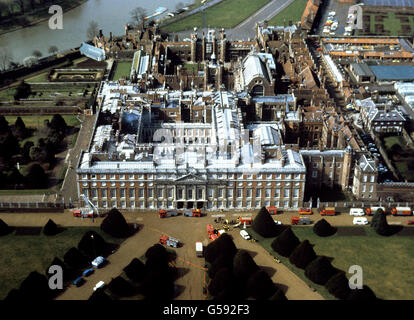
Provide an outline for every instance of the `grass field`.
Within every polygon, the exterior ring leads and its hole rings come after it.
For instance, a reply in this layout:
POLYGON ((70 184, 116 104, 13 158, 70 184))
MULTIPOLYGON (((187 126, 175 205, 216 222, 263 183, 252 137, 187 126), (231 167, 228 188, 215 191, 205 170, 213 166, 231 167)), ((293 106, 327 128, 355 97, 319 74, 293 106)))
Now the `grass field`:
MULTIPOLYGON (((294 233, 301 241, 307 239, 314 245, 314 249, 317 255, 323 255, 334 258, 332 262, 333 266, 346 272, 348 272, 350 265, 360 265, 363 269, 363 274, 364 284, 369 286, 380 299, 414 299, 414 274, 411 267, 414 263, 414 251, 410 249, 414 246, 414 237, 394 235, 390 237, 383 237, 378 235, 369 227, 364 227, 366 232, 366 236, 340 236, 336 234, 330 237, 324 238, 318 237, 313 231, 312 227, 293 227, 294 233)), ((324 287, 314 284, 304 276, 304 271, 290 264, 287 259, 281 257, 282 262, 297 275, 317 290, 323 296, 329 299, 330 295, 324 287)), ((267 250, 276 255, 276 253, 269 247, 274 238, 267 239, 257 236, 259 243, 267 250)), ((250 229, 249 231, 256 236, 250 229)))
POLYGON ((290 20, 291 20, 293 24, 301 20, 302 15, 307 3, 307 0, 296 0, 284 9, 278 14, 276 16, 269 20, 268 24, 272 26, 282 26, 285 22, 287 26, 290 20))
POLYGON ((120 79, 122 77, 126 77, 124 78, 129 79, 130 74, 131 70, 132 61, 122 61, 117 63, 115 72, 112 80, 116 81, 120 79))
MULTIPOLYGON (((269 2, 271 0, 257 0, 253 1, 249 0, 223 0, 222 2, 205 10, 206 22, 207 26, 218 28, 233 28, 269 2)), ((197 13, 162 27, 165 31, 172 32, 176 32, 191 29, 194 27, 202 27, 203 22, 201 13, 197 13)))
POLYGON ((25 79, 25 81, 29 83, 38 82, 48 82, 48 77, 47 79, 48 72, 44 72, 32 77, 25 79))
MULTIPOLYGON (((411 15, 404 15, 409 20, 403 24, 401 21, 396 15, 396 12, 392 12, 382 13, 379 15, 384 15, 386 16, 383 21, 375 21, 375 17, 379 14, 364 11, 364 16, 369 16, 370 22, 369 34, 375 34, 380 35, 382 33, 376 32, 375 25, 383 25, 385 32, 390 36, 395 36, 404 35, 408 36, 412 34, 414 30, 414 17, 411 15), (407 32, 407 30, 403 31, 403 26, 408 27, 412 30, 407 32)), ((357 32, 360 34, 365 34, 361 29, 357 32)))
MULTIPOLYGON (((21 116, 21 117, 24 122, 26 127, 28 128, 37 129, 43 127, 44 122, 47 118, 49 121, 52 119, 53 115, 42 115, 40 116, 21 116)), ((77 119, 75 115, 62 115, 67 125, 75 127, 79 125, 80 123, 78 119, 77 119)), ((6 120, 10 123, 8 124, 13 126, 18 116, 5 116, 6 120)))
POLYGON ((383 142, 391 161, 403 178, 407 179, 407 181, 414 181, 414 150, 406 146, 405 139, 401 136, 390 136, 383 138, 383 142), (394 151, 392 150, 398 146, 398 151, 394 151))
POLYGON ((70 227, 61 233, 55 236, 46 236, 42 234, 33 236, 29 235, 24 235, 18 236, 13 233, 0 237, 0 249, 2 257, 0 260, 0 300, 4 299, 12 288, 18 288, 20 284, 29 273, 35 270, 45 275, 46 269, 55 257, 57 257, 63 260, 63 255, 72 247, 76 247, 82 237, 87 231, 92 230, 98 233, 109 243, 120 244, 123 240, 110 237, 101 231, 99 227, 70 227))

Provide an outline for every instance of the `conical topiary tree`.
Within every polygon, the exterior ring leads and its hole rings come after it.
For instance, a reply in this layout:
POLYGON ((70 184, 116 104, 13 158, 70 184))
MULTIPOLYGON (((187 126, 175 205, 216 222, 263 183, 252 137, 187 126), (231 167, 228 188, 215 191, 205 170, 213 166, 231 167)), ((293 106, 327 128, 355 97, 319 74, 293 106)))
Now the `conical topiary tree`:
POLYGON ((269 299, 269 300, 274 301, 286 301, 288 300, 283 292, 280 288, 277 288, 275 292, 269 299))
POLYGON ((169 275, 164 272, 154 271, 149 271, 143 281, 142 286, 142 291, 146 299, 150 300, 159 301, 171 300, 174 296, 174 284, 173 280, 169 276, 169 275))
POLYGON ((316 254, 308 240, 304 240, 294 249, 289 258, 290 262, 294 265, 299 268, 305 269, 307 265, 311 262, 316 259, 316 254))
POLYGON ((215 259, 219 257, 219 255, 223 254, 233 258, 236 253, 237 253, 237 249, 234 243, 232 238, 228 233, 224 233, 214 241, 209 244, 205 249, 204 256, 206 261, 210 263, 213 263, 215 259))
POLYGON ((233 259, 233 273, 237 280, 240 281, 245 281, 257 271, 259 270, 259 268, 249 253, 245 250, 240 249, 236 254, 233 259))
POLYGON ((246 288, 247 292, 247 296, 253 297, 258 300, 264 300, 269 298, 276 292, 276 287, 266 272, 262 270, 258 270, 248 279, 246 288))
POLYGON ((53 220, 51 219, 49 219, 46 224, 43 228, 43 232, 44 234, 49 236, 56 235, 59 231, 57 226, 53 220))
POLYGON ((324 285, 337 271, 332 265, 328 258, 324 256, 320 256, 310 263, 305 269, 305 275, 312 281, 317 284, 324 285))
POLYGON ((101 302, 108 301, 112 301, 111 297, 105 293, 104 289, 102 288, 100 288, 98 289, 92 293, 88 300, 90 301, 101 302))
POLYGON ((208 287, 208 290, 211 295, 216 297, 220 295, 223 291, 232 291, 235 285, 235 281, 232 273, 230 269, 225 268, 221 268, 223 269, 218 270, 215 275, 213 279, 212 278, 208 287))
POLYGON ((230 270, 231 271, 233 267, 233 257, 225 254, 220 254, 214 261, 210 266, 209 271, 208 269, 208 274, 210 278, 214 278, 215 274, 221 269, 226 268, 230 270))
POLYGON ((289 257, 290 255, 293 251, 300 243, 299 239, 296 236, 291 229, 291 227, 287 227, 277 238, 275 238, 271 245, 273 250, 277 252, 279 254, 285 257, 289 257))
POLYGON ((114 294, 120 297, 128 297, 134 295, 136 291, 134 287, 126 280, 123 277, 119 276, 117 277, 112 279, 110 283, 108 285, 109 290, 114 294))
POLYGON ((347 298, 347 300, 357 300, 370 301, 377 300, 377 298, 373 291, 367 286, 365 284, 362 289, 352 289, 347 298))
POLYGON ((145 276, 145 266, 143 262, 137 258, 134 258, 123 270, 128 278, 134 281, 141 281, 145 276))
POLYGON ((343 272, 339 272, 333 276, 326 282, 325 286, 328 290, 330 294, 331 294, 337 298, 342 300, 347 299, 348 295, 349 295, 351 290, 349 286, 349 282, 345 274, 345 272, 341 271, 343 272))
POLYGON ((106 255, 108 252, 108 245, 103 238, 103 237, 94 231, 91 230, 86 232, 80 241, 78 245, 78 249, 83 253, 90 258, 94 259, 98 256, 106 255))
POLYGON ((321 237, 325 237, 333 235, 336 231, 336 228, 332 227, 325 219, 322 219, 315 223, 315 224, 313 227, 313 229, 314 233, 321 237))
POLYGON ((269 237, 273 237, 277 236, 282 232, 284 228, 282 226, 278 225, 275 224, 273 219, 266 208, 262 207, 257 215, 253 221, 252 226, 253 230, 255 231, 262 236, 267 238, 269 237))
POLYGON ((29 274, 27 278, 21 283, 19 291, 23 300, 50 300, 52 297, 52 293, 49 287, 48 282, 45 276, 36 271, 34 271, 29 274))
POLYGON ((130 234, 130 229, 126 221, 121 212, 120 213, 117 209, 113 208, 108 213, 106 218, 102 221, 101 225, 101 229, 108 234, 114 237, 119 238, 124 238, 129 236, 130 234))
POLYGON ((49 268, 52 266, 59 266, 62 268, 63 276, 63 280, 66 281, 72 280, 74 278, 75 274, 74 270, 68 267, 62 260, 57 257, 55 257, 52 262, 49 266, 45 271, 45 274, 47 278, 51 278, 49 277, 53 275, 51 274, 49 274, 49 268))
POLYGON ((383 210, 382 209, 378 209, 375 213, 373 217, 371 222, 371 226, 377 233, 378 234, 384 236, 389 235, 390 228, 387 221, 386 216, 383 210))
POLYGON ((0 220, 0 236, 3 236, 8 234, 12 231, 12 227, 11 229, 1 218, 0 220))
POLYGON ((66 252, 64 256, 64 260, 65 264, 74 269, 81 269, 85 268, 89 266, 89 262, 85 256, 77 249, 73 247, 66 252))

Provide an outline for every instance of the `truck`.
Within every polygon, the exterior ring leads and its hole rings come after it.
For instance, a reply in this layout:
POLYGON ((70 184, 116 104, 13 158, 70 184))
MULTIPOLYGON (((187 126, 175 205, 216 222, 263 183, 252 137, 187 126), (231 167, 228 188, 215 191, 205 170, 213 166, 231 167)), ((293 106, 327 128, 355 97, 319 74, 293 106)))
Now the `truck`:
POLYGON ((201 217, 201 210, 199 209, 193 209, 191 210, 184 210, 184 216, 191 217, 201 217))
POLYGON ((278 213, 277 211, 277 207, 271 206, 265 208, 268 210, 268 211, 270 215, 274 215, 278 213))
POLYGON ((86 195, 82 194, 80 196, 84 201, 87 206, 88 207, 75 208, 73 211, 73 216, 76 217, 88 218, 92 218, 92 222, 95 216, 96 217, 101 216, 97 208, 89 199, 86 195))
POLYGON ((396 207, 391 210, 391 214, 394 216, 410 216, 412 215, 412 211, 410 207, 396 207))
POLYGON ((291 218, 291 224, 294 225, 305 225, 313 223, 309 217, 299 217, 295 216, 291 218))
POLYGON ((159 242, 164 245, 171 247, 177 248, 179 245, 179 240, 175 238, 164 235, 160 236, 159 242))
POLYGON ((366 215, 370 216, 374 214, 375 214, 378 209, 382 209, 385 214, 385 208, 383 207, 369 207, 371 208, 365 208, 367 209, 365 211, 366 215))
POLYGON ((327 207, 321 211, 320 212, 321 215, 324 216, 332 216, 336 215, 336 212, 334 207, 327 207))
POLYGON ((196 256, 199 257, 203 257, 203 246, 202 242, 196 242, 196 256))
POLYGON ((252 217, 245 217, 240 216, 237 220, 243 225, 245 223, 247 225, 251 225, 252 223, 252 217))
POLYGON ((309 208, 299 208, 298 211, 299 215, 311 215, 313 214, 311 209, 309 208))
POLYGON ((178 214, 179 213, 175 210, 168 210, 160 209, 159 212, 159 217, 162 218, 174 216, 177 216, 178 214))

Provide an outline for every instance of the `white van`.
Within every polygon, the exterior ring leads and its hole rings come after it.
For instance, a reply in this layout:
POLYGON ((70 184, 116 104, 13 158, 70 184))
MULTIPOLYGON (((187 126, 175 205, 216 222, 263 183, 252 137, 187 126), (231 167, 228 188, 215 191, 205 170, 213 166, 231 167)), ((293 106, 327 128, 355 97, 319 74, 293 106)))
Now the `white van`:
POLYGON ((355 217, 353 220, 353 224, 356 225, 367 225, 368 223, 368 219, 364 217, 355 217))
POLYGON ((100 288, 103 288, 105 285, 104 281, 99 281, 95 286, 93 289, 93 291, 95 291, 100 288))
POLYGON ((202 242, 196 242, 196 253, 197 257, 202 257, 203 255, 203 246, 202 242))
POLYGON ((250 240, 251 238, 251 237, 248 233, 247 231, 243 230, 241 230, 240 233, 241 237, 246 240, 250 240))
POLYGON ((361 208, 351 208, 350 211, 350 215, 353 216, 364 216, 365 214, 363 209, 361 208))

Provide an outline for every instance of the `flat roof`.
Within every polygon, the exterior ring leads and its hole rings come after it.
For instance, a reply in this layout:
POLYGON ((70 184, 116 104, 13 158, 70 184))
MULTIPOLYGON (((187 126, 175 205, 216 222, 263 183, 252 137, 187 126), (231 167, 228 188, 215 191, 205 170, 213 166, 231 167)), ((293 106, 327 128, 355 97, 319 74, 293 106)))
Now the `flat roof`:
POLYGON ((397 81, 401 80, 410 81, 414 80, 414 67, 410 65, 373 65, 369 67, 375 75, 377 81, 397 81))
POLYGON ((388 6, 407 7, 414 7, 414 0, 364 0, 364 5, 369 6, 388 6))

